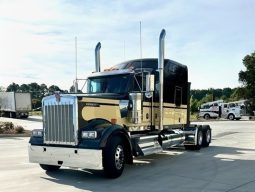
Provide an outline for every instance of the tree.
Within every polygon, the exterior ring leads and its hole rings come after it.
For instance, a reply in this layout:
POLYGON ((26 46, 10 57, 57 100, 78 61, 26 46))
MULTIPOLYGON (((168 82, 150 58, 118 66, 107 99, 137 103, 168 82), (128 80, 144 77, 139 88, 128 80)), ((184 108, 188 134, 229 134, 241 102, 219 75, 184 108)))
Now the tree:
POLYGON ((47 95, 49 91, 47 85, 43 84, 40 85, 41 94, 41 98, 42 98, 47 95))
POLYGON ((254 52, 249 55, 246 55, 243 60, 243 65, 245 66, 246 70, 241 70, 239 73, 239 81, 243 84, 245 89, 246 89, 244 93, 245 93, 246 97, 247 98, 251 100, 253 110, 255 110, 255 52, 254 52))
POLYGON ((61 90, 58 86, 54 85, 52 85, 48 88, 49 94, 54 94, 54 92, 59 91, 59 92, 63 92, 63 90, 61 90))
POLYGON ((28 85, 26 84, 22 84, 20 87, 21 92, 30 92, 30 89, 28 85))
POLYGON ((20 89, 19 85, 13 82, 13 83, 8 86, 6 91, 9 92, 19 92, 20 90, 20 89))

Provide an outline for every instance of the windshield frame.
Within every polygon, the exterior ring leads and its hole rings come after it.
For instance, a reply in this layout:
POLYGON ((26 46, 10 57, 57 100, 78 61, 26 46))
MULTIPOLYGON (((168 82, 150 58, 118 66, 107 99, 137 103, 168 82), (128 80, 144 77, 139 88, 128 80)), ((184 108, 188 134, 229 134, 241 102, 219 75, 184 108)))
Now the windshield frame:
POLYGON ((125 94, 129 92, 131 87, 129 86, 131 85, 130 82, 132 78, 133 74, 120 74, 116 75, 98 76, 88 78, 87 89, 87 93, 92 94, 118 94, 120 95, 125 94), (98 86, 102 86, 100 88, 96 88, 95 87, 96 91, 91 90, 92 86, 92 85, 90 84, 94 82, 97 83, 98 86), (126 79, 125 81, 124 79, 125 77, 126 79), (124 80, 124 83, 123 81, 121 80, 124 80), (101 83, 100 81, 101 79, 101 83))

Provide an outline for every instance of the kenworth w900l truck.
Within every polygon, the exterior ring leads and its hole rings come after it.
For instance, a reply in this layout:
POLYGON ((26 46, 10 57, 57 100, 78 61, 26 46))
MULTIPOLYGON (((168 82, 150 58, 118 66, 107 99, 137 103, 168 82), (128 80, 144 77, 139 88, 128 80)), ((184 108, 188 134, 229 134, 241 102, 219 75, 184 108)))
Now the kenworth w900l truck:
POLYGON ((188 72, 187 67, 174 61, 168 59, 164 59, 164 46, 165 30, 162 30, 159 40, 159 59, 141 59, 124 62, 100 73, 100 60, 99 53, 101 45, 96 47, 96 66, 97 72, 88 77, 87 82, 87 94, 57 94, 44 98, 42 103, 43 113, 43 130, 38 129, 33 131, 29 143, 29 162, 38 163, 44 170, 51 171, 57 170, 62 166, 83 168, 84 169, 103 169, 107 177, 114 178, 119 177, 123 171, 125 163, 132 164, 134 157, 147 155, 160 152, 165 149, 175 146, 183 146, 187 149, 196 150, 209 146, 211 139, 211 128, 207 125, 202 126, 198 125, 191 125, 189 118, 189 96, 190 84, 188 81, 188 72))

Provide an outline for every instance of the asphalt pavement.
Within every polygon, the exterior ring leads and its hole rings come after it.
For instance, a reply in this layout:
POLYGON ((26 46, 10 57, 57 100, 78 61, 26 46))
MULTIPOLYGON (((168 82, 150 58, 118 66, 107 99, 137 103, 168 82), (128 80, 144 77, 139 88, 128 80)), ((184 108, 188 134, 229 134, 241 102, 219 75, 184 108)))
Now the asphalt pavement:
MULTIPOLYGON (((123 192, 128 191, 142 191, 147 192, 151 191, 170 192, 197 192, 201 191, 206 192, 255 192, 255 121, 215 121, 213 122, 199 122, 210 124, 213 131, 213 138, 210 148, 204 148, 197 152, 191 151, 186 151, 182 148, 168 150, 161 153, 148 156, 136 159, 133 165, 126 166, 123 175, 119 178, 113 180, 105 178, 100 171, 73 169, 63 167, 59 171, 52 173, 43 171, 38 165, 29 163, 27 149, 29 138, 0 138, 0 192, 26 192, 45 191, 49 192, 86 191, 119 191, 123 192)), ((30 128, 42 122, 29 120, 24 124, 30 128)))

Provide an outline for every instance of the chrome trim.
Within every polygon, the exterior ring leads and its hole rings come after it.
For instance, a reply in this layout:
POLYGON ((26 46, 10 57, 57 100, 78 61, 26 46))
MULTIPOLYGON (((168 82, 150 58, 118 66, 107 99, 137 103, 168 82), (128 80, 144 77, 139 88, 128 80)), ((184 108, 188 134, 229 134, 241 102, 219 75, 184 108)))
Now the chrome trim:
POLYGON ((78 110, 78 104, 77 97, 73 95, 60 95, 60 102, 57 101, 54 95, 47 97, 43 99, 43 121, 44 139, 44 143, 49 144, 74 145, 73 146, 78 144, 78 122, 77 118, 78 110))
POLYGON ((103 170, 102 157, 102 150, 88 149, 72 148, 54 147, 38 146, 30 145, 28 146, 29 158, 29 162, 50 165, 54 165, 58 166, 60 162, 64 162, 60 165, 67 167, 71 167, 89 169, 103 170))
POLYGON ((159 51, 158 66, 160 82, 159 97, 159 110, 160 114, 159 129, 162 130, 163 130, 163 85, 164 67, 164 59, 165 43, 165 39, 166 33, 164 29, 163 28, 160 34, 159 41, 159 51))

